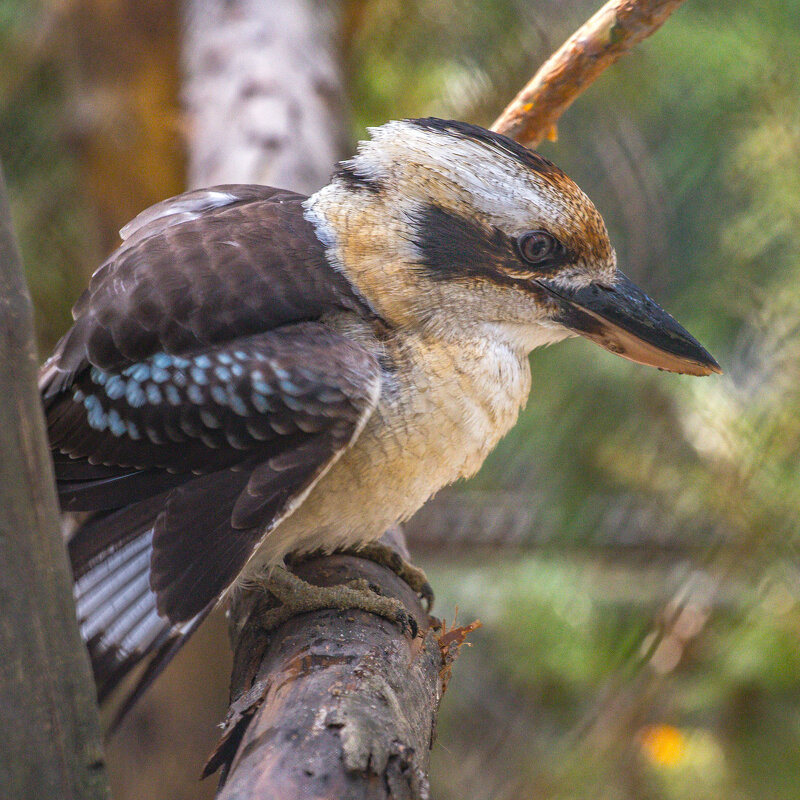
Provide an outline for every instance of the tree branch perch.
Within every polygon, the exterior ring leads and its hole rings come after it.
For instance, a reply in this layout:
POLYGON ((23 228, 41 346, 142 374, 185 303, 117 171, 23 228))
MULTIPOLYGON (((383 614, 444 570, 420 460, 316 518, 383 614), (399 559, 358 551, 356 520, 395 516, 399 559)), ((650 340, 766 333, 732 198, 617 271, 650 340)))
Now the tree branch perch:
POLYGON ((359 579, 380 587, 382 594, 400 600, 416 619, 421 632, 413 641, 391 622, 363 611, 330 609, 297 616, 267 634, 258 622, 271 605, 265 592, 253 591, 232 608, 231 617, 235 656, 230 710, 221 744, 208 763, 207 772, 228 763, 218 800, 243 800, 253 798, 394 798, 398 800, 429 797, 427 770, 438 706, 443 692, 444 661, 437 632, 413 591, 399 577, 382 565, 350 555, 336 555, 304 561, 294 568, 301 579, 326 587, 359 579))

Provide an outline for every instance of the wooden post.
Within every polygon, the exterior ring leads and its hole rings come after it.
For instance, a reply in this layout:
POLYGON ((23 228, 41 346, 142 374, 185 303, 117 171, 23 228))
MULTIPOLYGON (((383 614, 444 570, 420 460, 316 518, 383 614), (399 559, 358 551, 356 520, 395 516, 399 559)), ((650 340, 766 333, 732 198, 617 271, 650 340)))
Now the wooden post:
POLYGON ((12 800, 97 800, 108 796, 94 687, 87 654, 79 635, 71 591, 72 582, 64 543, 60 532, 52 469, 36 382, 37 368, 30 298, 26 288, 2 175, 0 170, 0 654, 0 729, 3 733, 0 761, 0 797, 12 800))

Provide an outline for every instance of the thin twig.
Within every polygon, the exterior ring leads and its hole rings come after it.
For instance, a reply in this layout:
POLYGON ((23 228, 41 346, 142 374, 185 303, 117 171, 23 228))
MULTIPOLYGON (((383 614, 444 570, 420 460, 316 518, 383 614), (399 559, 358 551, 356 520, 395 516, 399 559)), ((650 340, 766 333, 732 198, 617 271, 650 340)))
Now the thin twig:
POLYGON ((684 0, 610 0, 569 38, 542 66, 494 122, 492 128, 530 147, 536 146, 544 137, 556 139, 556 122, 574 100, 604 71, 635 45, 657 31, 684 0))

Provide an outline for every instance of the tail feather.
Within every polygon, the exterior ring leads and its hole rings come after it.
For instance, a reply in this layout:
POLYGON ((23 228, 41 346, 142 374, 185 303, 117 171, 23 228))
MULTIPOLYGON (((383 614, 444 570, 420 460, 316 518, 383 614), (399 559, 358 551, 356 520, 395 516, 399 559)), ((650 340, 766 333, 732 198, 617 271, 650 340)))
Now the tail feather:
POLYGON ((158 636, 164 627, 163 619, 159 617, 148 598, 144 601, 140 597, 127 611, 123 613, 111 624, 106 628, 105 635, 107 640, 118 642, 120 650, 129 651, 137 647, 141 650, 146 650, 158 636))
MULTIPOLYGON (((111 731, 115 730, 121 721, 158 677, 209 614, 213 607, 214 603, 209 603, 202 611, 186 622, 173 626, 166 635, 160 635, 150 648, 153 655, 143 672, 132 689, 123 700, 118 708, 111 726, 111 731)), ((126 675, 130 668, 124 671, 126 675)))
MULTIPOLYGON (((152 537, 152 529, 107 555, 106 559, 102 560, 76 581, 74 588, 74 595, 79 619, 86 620, 85 626, 94 625, 105 628, 109 619, 123 611, 125 598, 133 592, 133 599, 146 599, 148 584, 148 576, 152 537)), ((86 638, 90 638, 96 631, 88 627, 83 631, 86 638)))
MULTIPOLYGON (((138 562, 145 561, 144 566, 137 570, 135 577, 129 577, 126 570, 121 570, 116 582, 102 582, 97 590, 88 595, 78 595, 76 601, 82 635, 87 641, 100 633, 103 639, 122 647, 122 642, 114 636, 115 629, 128 625, 156 606, 149 586, 147 560, 149 552, 145 551, 138 562)), ((135 567, 140 565, 134 561, 135 567)))
POLYGON ((161 496, 110 513, 98 515, 86 521, 76 532, 69 544, 75 577, 74 594, 81 633, 88 647, 100 701, 104 701, 139 664, 147 661, 147 666, 132 689, 122 701, 114 726, 142 695, 178 651, 211 609, 213 603, 189 621, 176 624, 158 614, 156 596, 150 586, 150 568, 152 553, 153 524, 165 501, 161 496))

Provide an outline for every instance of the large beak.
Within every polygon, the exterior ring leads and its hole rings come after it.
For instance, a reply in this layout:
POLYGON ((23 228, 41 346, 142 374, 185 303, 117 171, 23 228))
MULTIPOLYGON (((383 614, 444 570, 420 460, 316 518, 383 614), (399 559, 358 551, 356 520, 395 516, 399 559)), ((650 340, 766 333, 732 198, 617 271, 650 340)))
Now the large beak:
POLYGON ((559 311, 554 315, 554 319, 575 332, 595 342, 608 350, 634 362, 673 372, 702 376, 722 372, 717 362, 689 333, 623 274, 618 272, 615 282, 609 286, 594 284, 578 290, 566 290, 548 281, 538 280, 538 284, 548 292, 559 305, 559 311))

